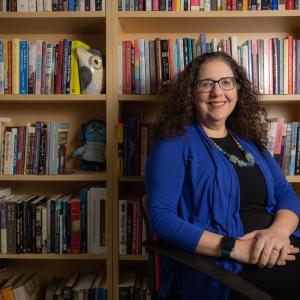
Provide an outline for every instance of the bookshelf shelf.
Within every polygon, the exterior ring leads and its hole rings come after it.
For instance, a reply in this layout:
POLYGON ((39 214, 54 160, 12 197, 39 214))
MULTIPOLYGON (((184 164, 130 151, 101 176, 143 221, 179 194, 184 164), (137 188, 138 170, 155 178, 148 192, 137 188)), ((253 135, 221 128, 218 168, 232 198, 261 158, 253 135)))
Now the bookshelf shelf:
POLYGON ((297 176, 287 176, 287 179, 289 183, 300 183, 300 176, 299 175, 297 176))
POLYGON ((23 12, 25 13, 17 12, 0 12, 0 33, 11 34, 28 34, 29 31, 32 34, 46 33, 53 34, 63 34, 74 33, 78 34, 83 33, 105 33, 106 23, 105 12, 99 11, 91 12, 87 11, 85 12, 23 12))
POLYGON ((120 255, 119 258, 122 261, 147 261, 148 259, 148 255, 120 255))
POLYGON ((71 170, 73 171, 68 171, 67 174, 63 175, 0 175, 0 181, 47 181, 51 182, 62 181, 70 181, 68 182, 77 181, 106 181, 106 173, 104 172, 97 172, 99 171, 91 172, 87 172, 79 170, 71 170))
MULTIPOLYGON (((299 103, 300 105, 300 94, 297 94, 293 95, 263 95, 262 98, 263 103, 270 103, 287 104, 287 103, 291 104, 295 104, 299 103)), ((138 95, 134 94, 132 95, 119 95, 119 101, 122 102, 160 102, 164 100, 164 96, 154 95, 138 95)))
POLYGON ((144 182, 144 177, 140 176, 121 176, 123 177, 119 177, 119 181, 122 182, 144 182))
POLYGON ((0 254, 0 259, 18 259, 23 260, 21 259, 44 260, 106 260, 106 257, 107 258, 105 254, 91 254, 87 253, 77 254, 56 254, 52 253, 42 254, 31 254, 27 253, 29 254, 0 254))
POLYGON ((53 104, 66 103, 92 103, 105 102, 106 100, 106 96, 105 94, 93 95, 84 94, 78 95, 38 95, 34 94, 22 95, 9 95, 5 94, 7 95, 0 95, 0 103, 37 103, 41 104, 46 103, 55 103, 53 104))
POLYGON ((131 12, 118 12, 118 16, 122 29, 124 33, 160 33, 165 32, 172 33, 183 32, 198 33, 200 32, 213 33, 217 32, 222 33, 246 33, 250 32, 263 33, 270 32, 274 33, 279 32, 298 32, 300 24, 300 11, 273 11, 225 11, 195 12, 188 11, 180 12, 151 11, 131 12))

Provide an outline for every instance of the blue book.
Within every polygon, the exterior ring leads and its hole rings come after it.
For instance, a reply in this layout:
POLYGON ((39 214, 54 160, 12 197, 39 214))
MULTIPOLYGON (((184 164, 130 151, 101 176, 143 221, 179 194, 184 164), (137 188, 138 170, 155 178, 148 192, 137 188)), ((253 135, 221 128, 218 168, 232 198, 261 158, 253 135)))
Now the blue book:
POLYGON ((76 11, 76 0, 68 0, 68 11, 76 11))
POLYGON ((20 94, 28 94, 28 41, 22 40, 20 42, 20 88, 20 94))
POLYGON ((272 0, 271 3, 271 9, 274 10, 278 10, 278 0, 272 0))
POLYGON ((178 78, 178 61, 177 48, 177 44, 176 42, 173 46, 173 61, 174 77, 175 82, 178 78))
POLYGON ((62 73, 61 84, 62 94, 67 94, 67 82, 68 64, 68 55, 69 41, 66 39, 63 40, 63 45, 62 62, 62 73))
POLYGON ((188 63, 189 63, 191 62, 193 58, 192 51, 192 42, 191 38, 189 38, 187 39, 188 55, 188 63))
POLYGON ((289 175, 292 176, 296 175, 295 174, 295 171, 296 155, 297 136, 297 134, 298 122, 292 122, 292 129, 291 136, 292 134, 291 143, 291 154, 290 167, 290 171, 289 175))
POLYGON ((0 94, 4 94, 4 55, 3 42, 4 41, 0 40, 0 94))
POLYGON ((200 36, 200 40, 201 54, 207 53, 206 52, 206 35, 205 33, 201 33, 200 36))

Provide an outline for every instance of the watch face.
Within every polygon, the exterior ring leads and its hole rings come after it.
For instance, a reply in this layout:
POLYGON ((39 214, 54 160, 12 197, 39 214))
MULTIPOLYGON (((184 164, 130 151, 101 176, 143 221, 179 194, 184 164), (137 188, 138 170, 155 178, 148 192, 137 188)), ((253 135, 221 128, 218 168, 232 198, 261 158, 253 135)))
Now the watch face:
POLYGON ((234 247, 235 241, 235 239, 231 237, 223 237, 221 243, 221 253, 222 257, 227 258, 231 257, 230 256, 230 254, 234 247))

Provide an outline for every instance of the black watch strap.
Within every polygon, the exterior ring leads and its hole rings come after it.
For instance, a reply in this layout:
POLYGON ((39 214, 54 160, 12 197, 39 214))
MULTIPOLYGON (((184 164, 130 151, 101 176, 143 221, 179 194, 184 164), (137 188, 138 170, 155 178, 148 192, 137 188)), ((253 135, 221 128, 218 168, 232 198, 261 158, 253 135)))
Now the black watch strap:
POLYGON ((221 257, 224 258, 230 258, 230 255, 234 247, 236 239, 232 237, 228 237, 224 236, 221 241, 221 247, 220 245, 221 251, 221 257))

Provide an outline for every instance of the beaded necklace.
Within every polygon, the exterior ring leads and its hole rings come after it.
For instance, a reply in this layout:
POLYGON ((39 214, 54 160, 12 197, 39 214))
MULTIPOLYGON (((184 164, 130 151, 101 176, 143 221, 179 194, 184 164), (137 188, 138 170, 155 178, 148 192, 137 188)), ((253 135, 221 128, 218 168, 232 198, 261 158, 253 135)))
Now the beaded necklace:
POLYGON ((246 161, 239 159, 236 155, 227 153, 225 150, 224 150, 211 139, 211 140, 218 150, 228 157, 228 158, 232 163, 236 164, 240 167, 253 167, 255 164, 255 159, 253 155, 249 152, 245 150, 245 149, 231 133, 229 132, 230 135, 234 141, 241 152, 243 153, 246 160, 246 161))

